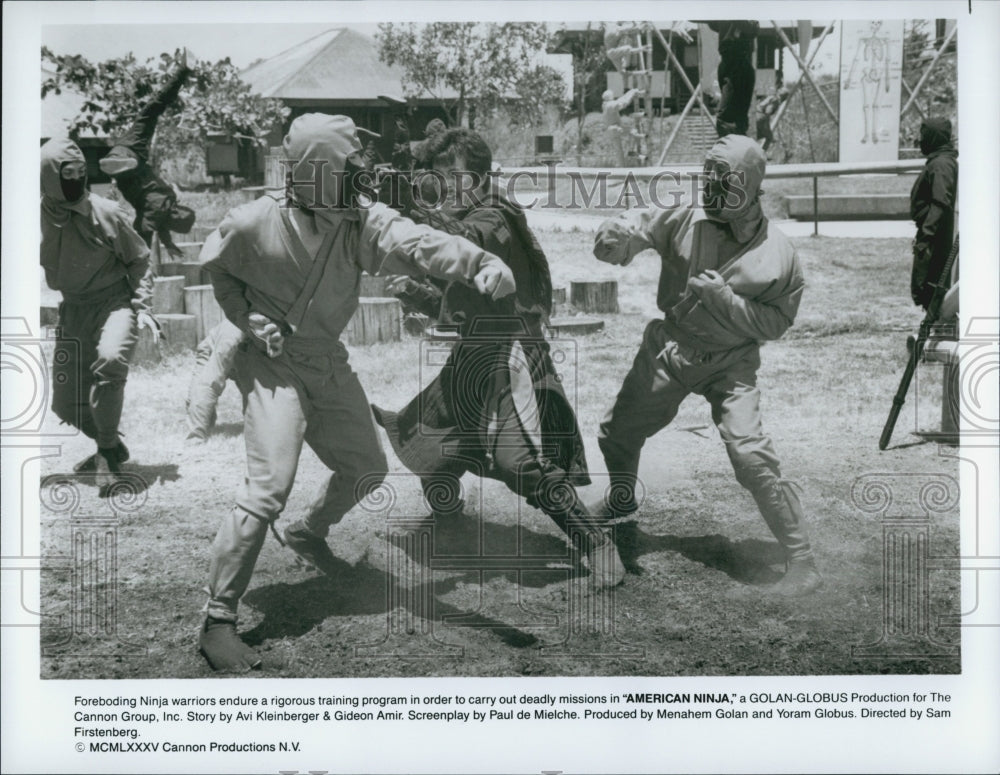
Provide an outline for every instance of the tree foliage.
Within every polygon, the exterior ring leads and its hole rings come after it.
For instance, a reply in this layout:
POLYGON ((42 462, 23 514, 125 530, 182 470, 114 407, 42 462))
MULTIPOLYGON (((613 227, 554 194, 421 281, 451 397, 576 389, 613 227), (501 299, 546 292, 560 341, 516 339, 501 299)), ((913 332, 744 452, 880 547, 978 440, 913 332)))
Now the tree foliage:
MULTIPOLYGON (((954 41, 951 50, 947 51, 938 59, 923 85, 915 101, 927 116, 949 118, 953 124, 953 137, 957 139, 957 89, 956 54, 954 41)), ((935 50, 944 42, 932 37, 933 30, 931 20, 920 19, 912 21, 904 41, 903 70, 902 79, 911 90, 915 88, 929 66, 935 50)), ((911 108, 901 119, 901 145, 914 144, 919 135, 919 127, 922 119, 917 109, 911 108)), ((903 89, 901 107, 910 99, 908 93, 903 89)))
MULTIPOLYGON (((214 63, 199 61, 189 63, 192 73, 177 102, 170 106, 158 122, 154 155, 171 152, 192 144, 202 145, 209 135, 216 134, 264 142, 264 135, 275 125, 284 121, 290 112, 278 101, 265 99, 251 93, 249 85, 241 80, 238 69, 227 58, 214 63)), ((41 84, 42 99, 49 93, 60 94, 64 88, 73 88, 84 96, 80 111, 68 126, 70 137, 76 139, 85 131, 112 136, 122 133, 135 118, 143 105, 163 86, 169 76, 179 67, 181 50, 139 63, 131 53, 125 56, 94 63, 79 55, 57 55, 43 46, 42 59, 55 73, 41 84)))
POLYGON ((601 93, 605 90, 606 84, 605 73, 613 67, 606 55, 604 43, 605 22, 588 22, 584 30, 570 30, 565 25, 559 28, 554 35, 551 45, 554 52, 571 54, 573 64, 573 100, 577 122, 576 152, 578 164, 582 162, 582 155, 585 144, 584 122, 588 112, 601 110, 601 93))
POLYGON ((471 125, 475 114, 489 114, 502 107, 513 123, 530 123, 536 120, 544 106, 562 100, 563 82, 561 74, 539 62, 539 55, 546 50, 548 35, 545 25, 534 23, 466 23, 401 24, 382 23, 376 36, 380 57, 387 65, 400 67, 403 71, 404 88, 409 97, 429 96, 438 100, 454 124, 471 125))

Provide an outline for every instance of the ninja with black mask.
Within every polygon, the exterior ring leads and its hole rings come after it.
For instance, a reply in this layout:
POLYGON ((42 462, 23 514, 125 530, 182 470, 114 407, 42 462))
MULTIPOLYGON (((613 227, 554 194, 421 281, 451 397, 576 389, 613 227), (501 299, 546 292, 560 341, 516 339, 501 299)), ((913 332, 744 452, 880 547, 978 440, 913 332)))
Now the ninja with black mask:
POLYGON ((127 222, 124 212, 114 203, 87 191, 86 161, 78 146, 69 140, 56 137, 41 147, 41 235, 40 260, 48 286, 61 293, 63 301, 59 306, 59 329, 53 360, 52 408, 55 415, 96 442, 97 452, 74 466, 76 472, 94 472, 98 486, 110 486, 130 454, 118 434, 129 363, 141 327, 149 327, 156 340, 159 327, 151 313, 152 283, 147 246, 127 222))
POLYGON ((928 118, 921 123, 919 144, 921 153, 927 157, 927 164, 915 182, 910 195, 910 214, 918 229, 913 242, 913 264, 911 276, 911 296, 915 304, 926 309, 933 296, 935 285, 940 282, 948 283, 951 279, 940 276, 953 242, 955 227, 955 207, 957 199, 958 165, 958 154, 952 142, 952 124, 947 118, 928 118))

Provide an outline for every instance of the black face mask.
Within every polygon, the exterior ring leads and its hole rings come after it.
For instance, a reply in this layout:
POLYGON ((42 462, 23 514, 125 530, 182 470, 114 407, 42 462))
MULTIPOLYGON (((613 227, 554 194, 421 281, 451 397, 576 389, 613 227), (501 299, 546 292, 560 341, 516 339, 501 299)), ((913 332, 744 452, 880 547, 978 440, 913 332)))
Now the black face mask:
POLYGON ((86 191, 87 177, 76 179, 71 179, 61 178, 60 181, 62 192, 67 202, 74 203, 82 198, 86 191))

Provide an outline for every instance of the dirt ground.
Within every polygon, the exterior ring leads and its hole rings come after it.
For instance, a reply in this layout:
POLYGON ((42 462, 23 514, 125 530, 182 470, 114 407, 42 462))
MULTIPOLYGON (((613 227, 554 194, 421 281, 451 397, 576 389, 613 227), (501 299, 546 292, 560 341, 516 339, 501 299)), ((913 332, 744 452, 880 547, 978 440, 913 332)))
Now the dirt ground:
MULTIPOLYGON (((878 453, 877 440, 905 361, 904 336, 920 319, 908 298, 907 240, 796 239, 808 284, 796 326, 781 340, 763 348, 760 381, 764 422, 783 461, 783 475, 799 485, 825 587, 809 598, 786 600, 768 593, 783 571, 779 549, 750 498, 736 483, 704 401, 690 397, 671 426, 647 442, 639 474, 647 494, 636 519, 615 525, 617 543, 629 572, 625 584, 604 596, 582 597, 587 575, 552 523, 496 482, 464 477, 469 519, 427 527, 419 485, 387 448, 391 472, 382 500, 357 506, 331 533, 330 544, 343 566, 333 578, 301 566, 290 551, 268 537, 242 609, 241 633, 262 653, 266 667, 254 677, 606 675, 798 675, 959 672, 958 629, 940 626, 941 616, 959 614, 959 573, 929 566, 928 632, 896 633, 878 657, 857 648, 878 642, 895 621, 886 618, 883 594, 919 592, 912 578, 883 580, 884 535, 877 499, 889 488, 915 502, 916 490, 958 478, 959 464, 948 450, 910 436, 915 427, 936 427, 940 410, 940 372, 927 365, 901 416, 891 449, 878 453)), ((123 431, 133 459, 124 466, 139 484, 133 498, 102 499, 87 478, 67 476, 73 463, 91 451, 85 438, 67 437, 59 456, 42 458, 42 676, 48 678, 203 678, 213 674, 196 650, 211 539, 243 480, 244 458, 239 397, 231 384, 221 399, 217 431, 203 448, 185 448, 184 401, 194 356, 175 356, 152 368, 135 367, 128 383, 123 431)), ((590 255, 592 233, 540 231, 557 287, 580 278, 619 280, 620 314, 606 315, 603 333, 552 342, 567 393, 576 406, 594 482, 584 493, 587 501, 602 496, 606 475, 596 441, 597 427, 631 362, 645 323, 655 315, 657 260, 645 254, 624 270, 599 264, 590 255)), ((352 349, 351 361, 374 404, 397 409, 433 376, 442 344, 406 337, 399 343, 352 349)), ((958 554, 958 499, 948 491, 937 499, 927 532, 931 557, 958 554)), ((282 523, 299 515, 326 471, 307 449, 282 523)))

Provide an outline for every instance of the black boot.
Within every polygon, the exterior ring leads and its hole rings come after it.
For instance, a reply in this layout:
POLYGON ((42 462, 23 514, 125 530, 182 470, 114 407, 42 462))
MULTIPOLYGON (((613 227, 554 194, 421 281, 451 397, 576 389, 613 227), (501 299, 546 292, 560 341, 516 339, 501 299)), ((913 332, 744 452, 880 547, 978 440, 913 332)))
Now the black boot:
MULTIPOLYGON (((97 471, 97 461, 98 453, 96 452, 75 464, 73 468, 74 473, 91 473, 97 471)), ((128 461, 130 457, 130 453, 124 442, 119 439, 117 446, 115 447, 117 458, 119 464, 128 461)))
POLYGON ((95 483, 102 489, 107 488, 114 484, 121 469, 121 459, 119 455, 119 445, 114 447, 104 448, 99 447, 95 457, 95 483))
POLYGON ((234 622, 207 617, 199 633, 199 649, 214 670, 226 672, 246 672, 250 670, 260 668, 262 661, 258 654, 238 637, 234 622))
POLYGON ((334 556, 325 539, 319 537, 310 532, 303 522, 297 521, 288 526, 284 532, 284 539, 287 546, 293 550, 300 559, 325 575, 330 576, 336 575, 338 566, 342 567, 341 562, 334 556))

